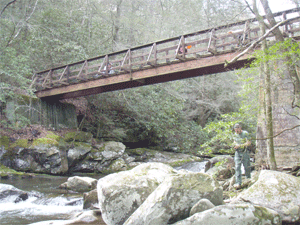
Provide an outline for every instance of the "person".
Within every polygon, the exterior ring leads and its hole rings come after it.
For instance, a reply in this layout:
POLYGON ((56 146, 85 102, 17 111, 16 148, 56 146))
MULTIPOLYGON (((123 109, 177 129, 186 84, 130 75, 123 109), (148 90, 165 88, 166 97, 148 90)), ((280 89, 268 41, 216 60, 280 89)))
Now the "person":
POLYGON ((242 180, 241 165, 243 164, 245 170, 245 174, 247 178, 251 178, 250 158, 247 147, 251 145, 251 143, 249 139, 248 138, 249 134, 246 130, 242 130, 242 126, 239 124, 235 124, 234 126, 234 130, 235 132, 233 136, 235 153, 234 159, 235 163, 235 176, 236 180, 235 181, 234 188, 238 189, 241 188, 242 180))
POLYGON ((178 51, 178 54, 183 54, 183 52, 187 53, 187 48, 184 48, 181 46, 178 51))
MULTIPOLYGON (((116 71, 112 70, 111 69, 112 66, 111 63, 108 63, 107 66, 107 74, 112 74, 116 71)), ((104 72, 103 72, 105 75, 106 71, 106 65, 104 68, 104 72)))

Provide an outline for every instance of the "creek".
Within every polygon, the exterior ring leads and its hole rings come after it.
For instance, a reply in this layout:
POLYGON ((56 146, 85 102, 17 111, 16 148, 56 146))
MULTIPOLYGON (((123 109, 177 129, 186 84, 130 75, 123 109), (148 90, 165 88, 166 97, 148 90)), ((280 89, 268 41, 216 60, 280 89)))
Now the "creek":
POLYGON ((15 197, 13 196, 0 200, 0 225, 12 225, 29 224, 42 221, 49 220, 68 219, 75 214, 83 211, 83 193, 74 193, 58 188, 59 185, 67 181, 68 177, 36 175, 32 177, 20 178, 1 179, 0 183, 5 184, 9 184, 21 190, 29 192, 29 197, 27 200, 14 203, 15 197))
MULTIPOLYGON (((0 179, 0 183, 5 184, 9 184, 21 190, 29 192, 29 197, 27 200, 14 203, 15 197, 0 200, 0 225, 25 225, 37 222, 49 220, 65 220, 69 219, 76 214, 83 211, 83 194, 68 191, 63 189, 58 189, 59 185, 67 181, 68 177, 60 176, 36 175, 32 176, 28 176, 21 178, 0 179)), ((204 172, 206 162, 191 162, 175 168, 178 170, 185 169, 194 172, 204 172)), ((89 176, 85 174, 77 174, 80 176, 89 176)), ((99 174, 98 177, 90 176, 97 179, 101 177, 99 174)))

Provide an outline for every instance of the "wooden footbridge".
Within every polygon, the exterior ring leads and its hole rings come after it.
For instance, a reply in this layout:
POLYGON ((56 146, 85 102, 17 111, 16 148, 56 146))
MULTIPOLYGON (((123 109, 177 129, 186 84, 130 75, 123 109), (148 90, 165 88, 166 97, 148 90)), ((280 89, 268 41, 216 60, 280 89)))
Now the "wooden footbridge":
MULTIPOLYGON (((239 54, 252 43, 259 39, 260 35, 259 25, 256 19, 251 19, 196 32, 120 51, 107 54, 35 73, 33 79, 33 84, 36 89, 36 96, 45 100, 58 100, 96 94, 111 91, 118 90, 152 84, 222 72, 229 70, 245 67, 253 58, 250 52, 237 60, 225 68, 225 60, 229 61, 239 54)), ((285 21, 280 28, 286 37, 297 39, 300 32, 300 28, 299 9, 293 9, 274 14, 277 22, 285 21)), ((274 40, 274 36, 271 32, 268 36, 269 41, 274 40)))

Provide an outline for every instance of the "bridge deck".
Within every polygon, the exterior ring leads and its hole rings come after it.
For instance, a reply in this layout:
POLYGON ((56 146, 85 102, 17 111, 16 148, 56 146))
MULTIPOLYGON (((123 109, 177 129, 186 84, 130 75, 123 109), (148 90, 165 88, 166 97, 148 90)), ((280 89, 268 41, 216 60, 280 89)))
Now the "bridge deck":
MULTIPOLYGON (((215 28, 184 35, 113 53, 54 68, 36 73, 33 80, 33 84, 37 90, 35 95, 40 98, 63 99, 76 97, 123 89, 175 80, 221 72, 231 69, 241 68, 247 64, 252 58, 251 54, 246 55, 239 59, 235 64, 228 68, 224 67, 225 60, 229 60, 238 54, 253 41, 259 38, 259 28, 256 19, 250 19, 244 21, 215 28), (108 69, 110 63, 112 68, 108 69)), ((296 13, 300 9, 294 9, 274 14, 278 21, 292 18, 296 19, 283 25, 280 28, 287 37, 296 37, 300 31, 300 20, 296 13)), ((272 34, 267 38, 270 40, 274 39, 272 34)))

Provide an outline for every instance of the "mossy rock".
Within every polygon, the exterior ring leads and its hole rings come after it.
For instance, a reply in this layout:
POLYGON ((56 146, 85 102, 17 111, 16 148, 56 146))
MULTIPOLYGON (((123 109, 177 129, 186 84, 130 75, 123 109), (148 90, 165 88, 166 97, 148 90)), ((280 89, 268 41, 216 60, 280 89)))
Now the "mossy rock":
POLYGON ((10 148, 20 147, 23 148, 27 148, 29 147, 28 140, 29 139, 18 139, 18 140, 10 145, 10 148))
POLYGON ((135 155, 139 156, 144 155, 147 151, 148 153, 149 149, 143 148, 137 148, 135 149, 126 149, 125 151, 130 155, 135 155))
POLYGON ((9 175, 21 175, 26 174, 22 172, 18 172, 5 166, 4 165, 0 164, 0 178, 3 177, 7 177, 9 175))
POLYGON ((56 140, 49 138, 37 138, 39 139, 35 139, 32 144, 31 147, 32 147, 44 144, 45 145, 53 145, 58 146, 59 144, 60 143, 56 140))
POLYGON ((70 142, 74 141, 79 142, 85 142, 90 143, 92 140, 93 136, 92 134, 87 132, 78 131, 76 132, 72 132, 66 133, 64 139, 66 142, 70 142))
POLYGON ((5 150, 6 149, 9 147, 9 143, 10 143, 9 137, 5 136, 0 136, 0 147, 3 146, 4 146, 5 150))
POLYGON ((61 137, 58 135, 57 135, 54 133, 50 131, 48 132, 47 133, 46 138, 52 139, 57 141, 58 143, 60 141, 61 137))

